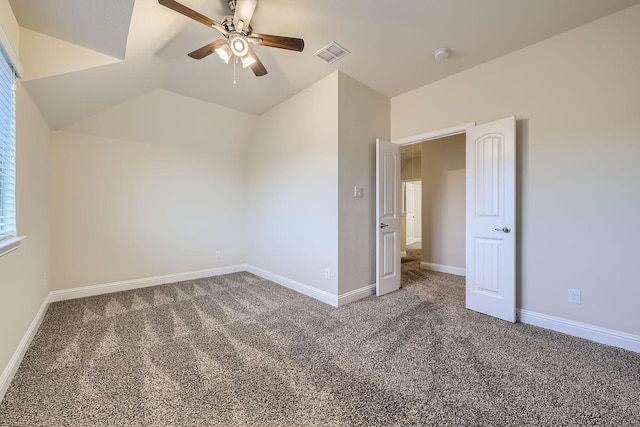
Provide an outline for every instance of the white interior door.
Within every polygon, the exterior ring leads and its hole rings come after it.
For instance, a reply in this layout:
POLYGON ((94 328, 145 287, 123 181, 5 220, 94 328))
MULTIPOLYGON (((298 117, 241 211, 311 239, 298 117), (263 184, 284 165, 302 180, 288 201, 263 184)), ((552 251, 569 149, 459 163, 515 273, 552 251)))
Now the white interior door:
POLYGON ((410 244, 414 243, 415 239, 415 193, 414 184, 411 182, 405 182, 405 196, 406 228, 406 244, 410 244))
POLYGON ((399 289, 401 281, 400 234, 401 185, 400 174, 400 146, 377 138, 376 150, 377 230, 376 246, 377 252, 377 269, 376 294, 380 296, 399 289))
POLYGON ((416 181, 413 183, 414 191, 414 243, 422 240, 422 181, 416 181))
POLYGON ((515 237, 516 233, 515 212, 515 116, 467 129, 466 138, 466 308, 509 321, 515 322, 516 309, 515 304, 515 237))

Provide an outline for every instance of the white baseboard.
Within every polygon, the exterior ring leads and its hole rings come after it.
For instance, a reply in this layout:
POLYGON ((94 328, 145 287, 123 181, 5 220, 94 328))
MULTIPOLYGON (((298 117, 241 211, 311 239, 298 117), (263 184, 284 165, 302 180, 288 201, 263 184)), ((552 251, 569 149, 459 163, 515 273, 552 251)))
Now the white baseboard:
POLYGON ((338 296, 330 293, 293 280, 267 271, 247 264, 246 269, 249 272, 276 283, 287 288, 308 296, 328 304, 334 307, 339 307, 339 301, 338 296))
POLYGON ((520 322, 552 330, 574 336, 640 353, 640 336, 621 332, 553 316, 539 313, 523 309, 517 309, 517 317, 520 322))
POLYGON ((234 273, 247 270, 247 266, 243 264, 231 266, 200 270, 196 271, 143 278, 102 284, 62 290, 53 291, 50 293, 51 297, 51 302, 54 302, 85 297, 117 292, 184 281, 226 274, 234 273))
POLYGON ((367 297, 376 293, 376 284, 372 284, 340 295, 338 297, 338 306, 342 306, 348 303, 367 297))
POLYGON ((2 401, 9 386, 22 361, 25 354, 32 340, 41 324, 50 302, 51 293, 47 294, 33 320, 24 335, 18 346, 14 352, 7 365, 0 376, 0 402, 2 401))
POLYGON ((463 268, 456 267, 425 262, 420 263, 421 268, 422 268, 434 271, 446 273, 461 276, 466 276, 466 270, 463 268))

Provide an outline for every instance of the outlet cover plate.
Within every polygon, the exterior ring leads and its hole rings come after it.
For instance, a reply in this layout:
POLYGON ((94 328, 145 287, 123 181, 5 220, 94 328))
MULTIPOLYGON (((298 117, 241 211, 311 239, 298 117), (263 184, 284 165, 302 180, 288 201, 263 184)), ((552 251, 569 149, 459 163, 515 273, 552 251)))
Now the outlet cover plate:
POLYGON ((577 304, 581 304, 581 290, 579 289, 568 289, 568 302, 570 303, 577 304))

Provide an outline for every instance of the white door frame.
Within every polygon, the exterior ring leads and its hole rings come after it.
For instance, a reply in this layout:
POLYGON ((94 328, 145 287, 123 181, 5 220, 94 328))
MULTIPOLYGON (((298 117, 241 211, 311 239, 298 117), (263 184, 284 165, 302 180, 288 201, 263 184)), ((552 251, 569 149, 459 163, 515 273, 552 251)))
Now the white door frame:
POLYGON ((392 142, 401 146, 413 144, 426 141, 455 135, 463 133, 466 133, 467 129, 477 126, 475 121, 442 129, 417 135, 402 138, 392 141, 392 142))

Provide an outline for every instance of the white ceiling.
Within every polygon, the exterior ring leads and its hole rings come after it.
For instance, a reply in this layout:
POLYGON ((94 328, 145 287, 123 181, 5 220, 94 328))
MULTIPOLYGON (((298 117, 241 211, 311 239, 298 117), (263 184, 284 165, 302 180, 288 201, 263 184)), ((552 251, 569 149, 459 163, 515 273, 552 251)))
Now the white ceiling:
MULTIPOLYGON (((270 73, 257 79, 250 70, 237 69, 238 85, 233 85, 233 66, 222 64, 214 54, 200 61, 186 57, 188 53, 220 37, 218 32, 158 4, 157 0, 95 0, 10 0, 20 26, 56 37, 117 57, 122 57, 123 40, 127 40, 125 61, 117 63, 25 82, 26 87, 53 128, 58 128, 156 88, 161 88, 252 114, 259 114, 338 69, 385 95, 392 97, 488 61, 638 3, 640 0, 408 0, 402 2, 387 0, 260 0, 251 24, 255 32, 305 38, 305 50, 301 53, 258 46, 254 49, 270 73), (352 52, 343 59, 329 66, 312 54, 333 40, 352 52), (431 54, 439 47, 450 47, 453 53, 447 61, 435 61, 431 54)), ((180 0, 184 4, 218 21, 228 13, 227 0, 180 0)))
POLYGON ((11 7, 19 22, 20 26, 42 33, 54 36, 63 40, 89 48, 121 59, 125 58, 126 47, 134 0, 68 0, 58 1, 28 0, 10 0, 11 7))

